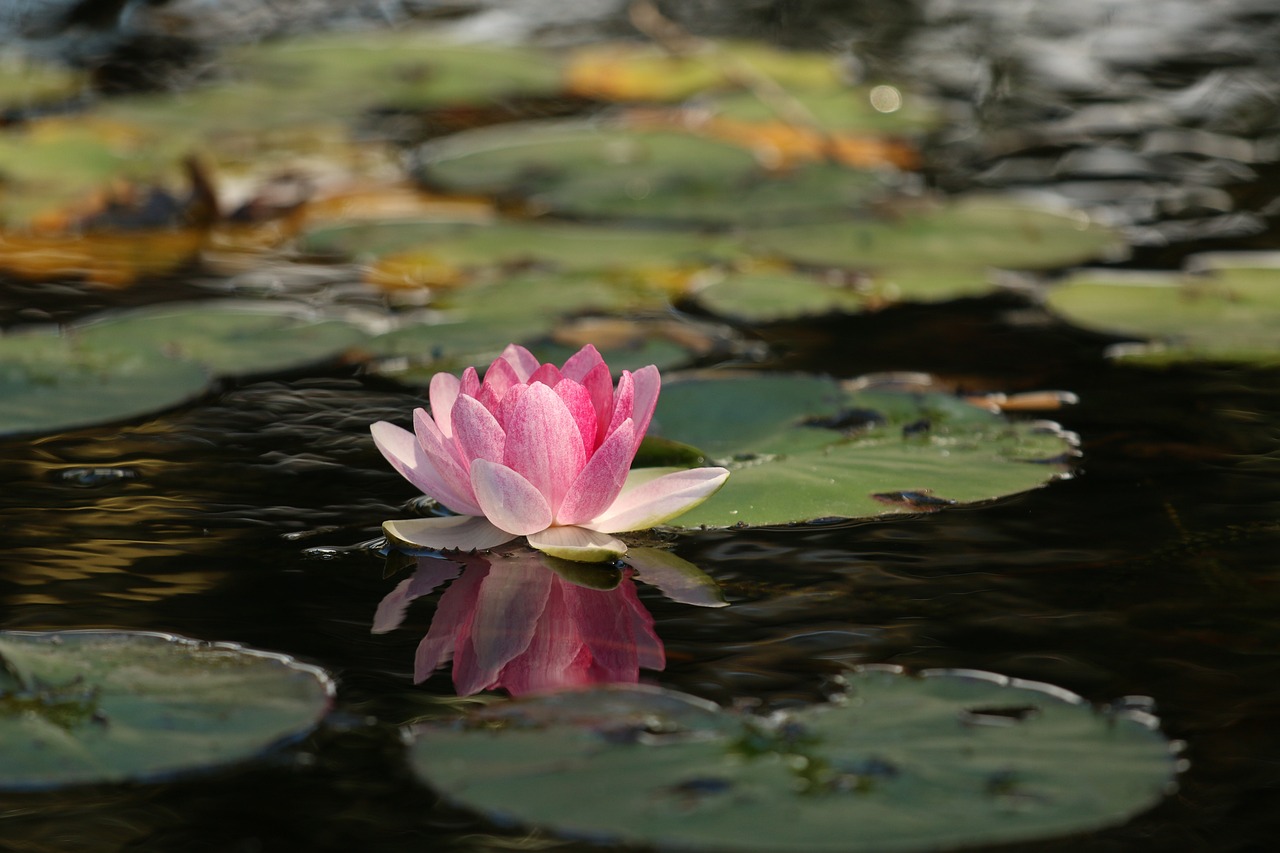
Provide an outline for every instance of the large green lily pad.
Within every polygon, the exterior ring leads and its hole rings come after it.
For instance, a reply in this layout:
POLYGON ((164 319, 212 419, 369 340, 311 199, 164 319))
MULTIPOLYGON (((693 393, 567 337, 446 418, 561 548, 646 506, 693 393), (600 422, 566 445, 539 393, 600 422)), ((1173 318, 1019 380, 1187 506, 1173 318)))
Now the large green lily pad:
POLYGON ((81 349, 105 353, 159 353, 200 363, 219 375, 240 375, 284 371, 339 357, 345 351, 364 343, 368 336, 357 326, 341 319, 320 316, 299 306, 221 300, 202 303, 170 304, 103 316, 70 330, 81 349))
POLYGON ((65 631, 55 633, 0 631, 0 790, 35 790, 94 783, 153 781, 241 762, 304 735, 327 714, 334 692, 333 682, 321 671, 283 656, 225 643, 202 643, 170 635, 97 631, 65 631))
POLYGON ((50 432, 127 419, 173 407, 200 396, 209 389, 209 371, 197 363, 170 358, 153 351, 104 351, 82 345, 49 329, 32 329, 0 335, 0 435, 50 432))
POLYGON ((1155 366, 1196 360, 1238 362, 1262 366, 1280 365, 1280 268, 1274 264, 1274 256, 1243 253, 1238 255, 1194 258, 1189 262, 1200 271, 1195 274, 1147 274, 1139 276, 1093 271, 1077 274, 1049 292, 1047 305, 1067 319, 1081 325, 1113 333, 1131 335, 1145 343, 1117 348, 1114 353, 1126 361, 1155 366))
MULTIPOLYGON (((1048 269, 1079 263, 1113 252, 1119 244, 1117 235, 1080 215, 1038 207, 1010 197, 974 196, 938 205, 926 204, 890 215, 812 225, 751 229, 744 234, 744 244, 757 254, 773 254, 806 264, 849 268, 866 272, 874 289, 888 299, 937 300, 988 292, 992 286, 991 269, 1048 269)), ((802 311, 811 297, 801 288, 797 291, 802 311)))
POLYGON ((685 231, 610 228, 586 223, 501 221, 488 224, 418 220, 383 220, 369 222, 321 226, 306 233, 297 241, 301 251, 365 262, 407 249, 422 252, 454 266, 465 267, 542 264, 566 271, 601 271, 661 265, 710 263, 739 253, 726 237, 685 231))
POLYGON ((1065 474, 1074 449, 1072 437, 1050 423, 1013 422, 944 393, 889 390, 848 391, 835 381, 813 376, 697 378, 667 383, 660 396, 650 432, 694 446, 732 472, 726 485, 709 500, 674 520, 680 526, 770 525, 835 517, 858 518, 898 512, 928 512, 956 504, 987 500, 1036 488, 1065 474))
POLYGON ((738 147, 677 132, 626 130, 569 123, 515 125, 464 133, 421 148, 422 171, 427 181, 455 191, 522 198, 538 209, 576 217, 613 218, 688 224, 775 223, 844 215, 861 208, 879 186, 873 176, 835 165, 815 164, 773 173, 762 167, 751 153, 738 147))
POLYGON ((1134 713, 1100 713, 1066 690, 974 672, 929 671, 916 678, 878 669, 851 675, 847 694, 828 704, 767 719, 724 712, 697 699, 658 689, 615 687, 546 696, 483 709, 453 725, 426 725, 415 729, 410 761, 416 773, 446 798, 498 820, 600 841, 726 851, 897 851, 938 850, 1060 836, 1117 824, 1154 805, 1171 790, 1179 760, 1150 717, 1134 713))

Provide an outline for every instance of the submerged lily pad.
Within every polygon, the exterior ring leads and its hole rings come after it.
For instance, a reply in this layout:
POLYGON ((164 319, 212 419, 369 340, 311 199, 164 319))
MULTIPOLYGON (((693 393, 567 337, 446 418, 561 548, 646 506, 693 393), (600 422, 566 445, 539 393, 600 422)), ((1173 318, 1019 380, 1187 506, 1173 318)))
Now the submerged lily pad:
POLYGON ((121 420, 167 409, 195 398, 208 391, 210 378, 207 370, 199 364, 168 358, 154 352, 107 352, 84 346, 49 329, 38 329, 0 335, 0 435, 50 432, 121 420))
POLYGON ((323 317, 296 306, 219 300, 205 303, 170 304, 105 316, 74 328, 72 335, 83 349, 104 353, 159 353, 200 363, 219 375, 240 375, 290 370, 334 358, 368 338, 360 328, 343 320, 323 317))
POLYGON ((1199 273, 1137 276, 1102 272, 1083 272, 1050 291, 1048 305, 1068 320, 1100 330, 1151 340, 1146 343, 1117 348, 1115 352, 1122 360, 1155 366, 1196 360, 1251 363, 1260 366, 1280 365, 1280 270, 1274 255, 1241 255, 1191 258, 1199 273))
POLYGON ((1156 804, 1172 787, 1178 759, 1149 716, 1136 713, 1098 713, 1073 693, 984 673, 937 670, 913 678, 882 669, 851 675, 848 693, 830 704, 766 719, 721 711, 705 702, 666 690, 613 687, 539 697, 483 709, 452 726, 428 725, 415 729, 410 761, 416 773, 447 798, 499 821, 541 827, 556 833, 610 843, 648 844, 700 850, 781 851, 903 851, 947 849, 1059 836, 1117 824, 1156 804))
POLYGON ((335 690, 323 671, 283 656, 226 643, 202 643, 170 635, 97 631, 0 632, 0 726, 0 789, 33 790, 93 783, 155 781, 244 761, 308 733, 327 712, 335 690))
POLYGON ((520 198, 536 208, 576 217, 616 218, 689 224, 774 223, 845 214, 861 208, 879 185, 871 175, 831 164, 812 164, 774 173, 762 167, 753 155, 742 148, 681 133, 657 131, 631 131, 573 124, 520 125, 463 133, 421 149, 422 171, 427 182, 454 191, 520 198))
MULTIPOLYGON (((956 504, 987 500, 1029 490, 1064 475, 1074 450, 1072 437, 1048 422, 1014 422, 945 393, 869 389, 849 392, 832 380, 808 376, 772 376, 752 378, 695 378, 667 383, 659 399, 651 431, 697 448, 733 473, 719 492, 675 521, 681 527, 779 524, 834 517, 858 518, 897 512, 926 512, 956 504)), ((632 476, 647 476, 643 468, 632 476)))

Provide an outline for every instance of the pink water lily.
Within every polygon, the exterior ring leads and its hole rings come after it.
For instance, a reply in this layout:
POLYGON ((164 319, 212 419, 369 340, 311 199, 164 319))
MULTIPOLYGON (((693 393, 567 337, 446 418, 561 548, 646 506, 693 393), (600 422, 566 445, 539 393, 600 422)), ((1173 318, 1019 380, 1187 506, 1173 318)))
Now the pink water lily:
POLYGON ((607 366, 594 346, 585 346, 559 367, 539 362, 527 349, 512 344, 488 367, 482 383, 475 369, 468 366, 460 379, 448 373, 435 374, 429 386, 430 414, 422 408, 413 412, 414 433, 383 421, 370 427, 377 448, 404 477, 458 516, 386 522, 384 529, 392 540, 432 549, 488 549, 524 535, 531 546, 554 556, 580 561, 603 561, 625 554, 627 545, 610 534, 647 528, 668 521, 711 496, 728 478, 728 470, 718 467, 683 470, 652 478, 628 472, 651 420, 661 381, 656 366, 623 372, 615 387, 607 366))

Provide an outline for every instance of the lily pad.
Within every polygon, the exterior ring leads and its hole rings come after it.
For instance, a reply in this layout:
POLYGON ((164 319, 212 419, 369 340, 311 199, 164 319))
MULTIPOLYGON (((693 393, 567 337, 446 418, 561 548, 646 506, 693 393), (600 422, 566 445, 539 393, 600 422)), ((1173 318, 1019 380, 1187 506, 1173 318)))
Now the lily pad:
POLYGON ((751 268, 732 271, 696 292, 697 302, 718 315, 760 322, 766 322, 793 317, 834 313, 851 313, 862 310, 877 297, 870 279, 833 271, 826 274, 798 272, 783 264, 761 264, 751 268))
MULTIPOLYGON (((554 334, 561 321, 576 314, 619 312, 664 307, 667 295, 654 289, 616 285, 592 275, 550 275, 531 273, 465 287, 448 294, 437 311, 369 341, 370 349, 384 357, 401 357, 404 361, 390 361, 374 369, 405 381, 426 381, 435 372, 491 361, 508 342, 547 344, 540 351, 555 354, 554 334)), ((689 349, 677 341, 666 340, 600 347, 607 357, 619 355, 618 369, 638 360, 641 365, 653 363, 655 358, 666 363, 680 362, 689 349)))
POLYGON ((363 261, 407 250, 429 253, 443 263, 467 267, 486 267, 541 264, 565 271, 618 270, 639 266, 711 263, 739 252, 726 238, 683 231, 624 229, 577 223, 500 221, 491 224, 421 220, 386 220, 370 222, 317 227, 301 236, 297 244, 303 252, 363 261))
POLYGON ((1148 342, 1116 348, 1114 353, 1124 361, 1156 366, 1195 360, 1246 363, 1261 366, 1280 365, 1280 270, 1274 255, 1245 253, 1190 260, 1199 273, 1128 275, 1101 271, 1080 273, 1052 290, 1047 298, 1049 306, 1071 322, 1112 333, 1127 334, 1148 342))
POLYGON ((831 164, 812 164, 775 173, 763 168, 752 154, 736 146, 675 132, 633 131, 572 123, 514 125, 465 133, 422 147, 420 159, 426 181, 452 191, 518 198, 537 209, 575 217, 620 219, 689 224, 765 224, 846 215, 861 208, 879 186, 874 176, 831 164))
POLYGON ((718 710, 692 697, 654 689, 611 687, 527 699, 478 711, 453 726, 427 725, 415 728, 410 763, 419 776, 448 799, 506 824, 519 824, 607 843, 641 844, 697 850, 780 851, 899 851, 936 850, 1055 837, 1117 824, 1155 805, 1171 790, 1179 761, 1151 717, 1136 712, 1099 713, 1077 696, 1053 687, 976 672, 935 670, 914 678, 880 668, 850 675, 847 694, 830 704, 764 718, 718 710))
MULTIPOLYGON (((927 512, 957 504, 988 500, 1032 489, 1064 475, 1074 450, 1073 438, 1049 422, 1014 422, 946 393, 867 389, 850 392, 834 381, 817 377, 788 375, 750 378, 695 378, 667 383, 660 397, 650 431, 697 448, 733 473, 719 492, 675 521, 681 527, 779 524, 835 517, 855 518, 902 512, 927 512)), ((646 469, 638 469, 632 476, 647 476, 646 469)))
POLYGON ((160 353, 200 363, 219 375, 240 375, 291 370, 337 357, 347 350, 365 342, 367 336, 359 327, 340 319, 322 317, 297 306, 219 300, 205 303, 170 304, 105 316, 74 328, 71 333, 82 349, 105 353, 160 353))
POLYGON ((154 352, 99 351, 82 345, 47 328, 0 334, 0 435, 50 432, 127 419, 177 406, 202 395, 209 389, 209 371, 199 364, 165 357, 154 352))
POLYGON ((333 699, 334 685, 322 671, 279 655, 225 643, 203 643, 171 635, 96 631, 0 632, 0 658, 8 675, 0 684, 0 789, 30 790, 99 783, 156 781, 242 762, 305 735, 325 716, 333 699))
MULTIPOLYGON (((1040 207, 1011 198, 975 196, 937 206, 926 205, 893 215, 812 225, 751 229, 744 234, 744 244, 757 254, 772 254, 809 265, 846 268, 865 272, 876 292, 889 299, 935 300, 989 292, 992 286, 990 269, 1049 269, 1079 263, 1113 252, 1119 244, 1116 234, 1089 221, 1085 216, 1040 207)), ((799 288, 800 314, 813 295, 799 288)))

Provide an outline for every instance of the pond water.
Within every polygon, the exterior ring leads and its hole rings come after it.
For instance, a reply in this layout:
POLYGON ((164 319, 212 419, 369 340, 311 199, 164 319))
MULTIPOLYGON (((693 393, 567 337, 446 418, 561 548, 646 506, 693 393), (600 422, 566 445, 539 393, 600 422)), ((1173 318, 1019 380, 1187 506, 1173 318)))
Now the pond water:
MULTIPOLYGON (((687 532, 672 538, 674 551, 717 579, 731 606, 711 610, 678 603, 643 585, 638 592, 665 647, 666 668, 642 679, 729 706, 783 709, 819 702, 851 664, 973 668, 1057 685, 1098 703, 1149 696, 1168 736, 1185 742, 1189 765, 1172 797, 1124 825, 1024 849, 1087 851, 1263 851, 1280 836, 1276 802, 1280 786, 1280 520, 1280 386, 1276 370, 1195 362, 1156 370, 1111 361, 1103 353, 1115 339, 1039 315, 1031 324, 1024 299, 1002 295, 750 328, 763 353, 753 370, 803 370, 847 379, 878 371, 924 371, 973 389, 1066 389, 1080 399, 1050 415, 1082 442, 1070 477, 996 501, 919 515, 763 529, 687 532)), ((414 687, 414 655, 440 594, 414 602, 398 630, 371 634, 377 605, 406 575, 386 576, 380 524, 403 515, 417 493, 377 454, 367 429, 376 420, 404 421, 420 393, 355 365, 329 362, 289 372, 223 381, 193 402, 144 419, 0 441, 0 628, 14 630, 100 628, 167 632, 282 652, 323 667, 339 682, 335 711, 316 733, 256 764, 170 784, 0 796, 0 847, 17 851, 457 850, 602 849, 523 829, 500 827, 445 803, 412 776, 398 726, 417 717, 446 717, 477 700, 459 699, 444 671, 414 687)), ((0 279, 4 326, 19 324, 25 309, 68 320, 104 307, 147 304, 203 291, 175 275, 115 293, 0 279)), ((1187 242, 1179 254, 1217 242, 1187 242)))

